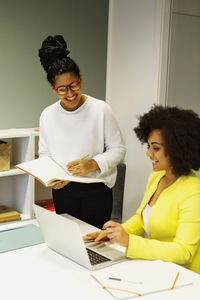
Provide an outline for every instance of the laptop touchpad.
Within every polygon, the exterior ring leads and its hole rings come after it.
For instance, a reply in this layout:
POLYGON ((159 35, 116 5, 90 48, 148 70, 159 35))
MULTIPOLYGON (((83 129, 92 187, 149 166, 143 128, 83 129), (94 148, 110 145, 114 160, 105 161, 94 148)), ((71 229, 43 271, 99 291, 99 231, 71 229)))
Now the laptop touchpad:
POLYGON ((85 243, 86 247, 92 250, 113 260, 116 259, 123 257, 124 257, 124 253, 115 249, 110 244, 109 242, 92 242, 88 243, 89 242, 85 243))

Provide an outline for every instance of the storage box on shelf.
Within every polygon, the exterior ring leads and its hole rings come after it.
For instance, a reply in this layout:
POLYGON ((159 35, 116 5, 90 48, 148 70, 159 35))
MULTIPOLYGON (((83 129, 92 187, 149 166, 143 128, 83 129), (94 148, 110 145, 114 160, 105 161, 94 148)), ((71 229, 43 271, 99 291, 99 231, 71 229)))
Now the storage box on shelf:
POLYGON ((6 171, 10 169, 10 150, 11 146, 10 143, 9 143, 5 141, 0 140, 0 171, 6 171))
POLYGON ((32 204, 37 200, 47 199, 51 198, 51 191, 42 186, 39 182, 35 182, 34 178, 31 176, 14 167, 16 164, 30 160, 35 159, 38 154, 38 140, 39 132, 33 128, 24 128, 20 129, 6 129, 0 130, 0 140, 10 143, 11 147, 10 160, 10 170, 6 171, 0 171, 0 205, 4 205, 13 209, 17 211, 21 214, 21 220, 33 218, 33 213, 32 204))
POLYGON ((53 201, 53 200, 51 197, 50 199, 38 200, 35 201, 35 205, 36 204, 46 209, 51 211, 55 211, 55 207, 53 201))

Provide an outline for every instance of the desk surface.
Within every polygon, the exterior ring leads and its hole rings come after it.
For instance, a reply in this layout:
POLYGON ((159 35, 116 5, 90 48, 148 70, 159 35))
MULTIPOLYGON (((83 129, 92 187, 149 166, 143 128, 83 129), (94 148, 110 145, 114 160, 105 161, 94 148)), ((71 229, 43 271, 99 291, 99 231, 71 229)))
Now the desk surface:
MULTIPOLYGON (((44 299, 53 300, 57 299, 62 300, 72 299, 93 300, 111 300, 115 298, 99 285, 91 276, 93 275, 104 284, 108 282, 108 277, 121 277, 128 280, 135 281, 143 281, 143 289, 152 285, 159 289, 165 287, 172 286, 174 280, 177 272, 181 272, 176 284, 177 287, 182 284, 193 283, 192 285, 142 297, 138 299, 153 300, 175 300, 179 299, 184 300, 195 300, 199 299, 200 289, 200 276, 175 264, 158 261, 130 260, 96 271, 90 271, 57 253, 51 250, 44 244, 37 245, 0 254, 0 275, 1 299, 6 300, 16 299, 23 300, 42 300, 44 299)), ((109 285, 113 287, 125 288, 134 291, 141 288, 136 285, 129 283, 128 285, 121 282, 114 282, 110 280, 109 285)), ((118 299, 133 299, 138 297, 127 293, 117 292, 112 290, 113 295, 118 299)), ((79 221, 82 233, 92 231, 92 227, 79 221)), ((20 226, 29 223, 37 223, 33 220, 28 222, 27 221, 16 223, 20 226)), ((16 226, 16 224, 1 225, 1 229, 16 226)))

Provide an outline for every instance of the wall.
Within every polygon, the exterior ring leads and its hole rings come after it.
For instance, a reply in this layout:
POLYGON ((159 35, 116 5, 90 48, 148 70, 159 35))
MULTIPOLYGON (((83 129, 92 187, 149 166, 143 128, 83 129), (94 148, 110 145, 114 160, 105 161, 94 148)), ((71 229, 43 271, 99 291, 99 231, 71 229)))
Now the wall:
POLYGON ((142 198, 147 178, 152 168, 149 160, 145 158, 146 146, 141 146, 132 129, 137 125, 137 116, 147 111, 153 104, 162 102, 161 95, 164 95, 165 83, 162 64, 166 64, 166 50, 164 53, 162 48, 166 48, 168 33, 166 27, 169 23, 170 1, 158 0, 110 0, 109 13, 109 20, 108 41, 106 99, 111 106, 118 120, 126 142, 127 150, 125 161, 127 166, 125 188, 123 214, 123 220, 132 215, 136 210, 142 198))
POLYGON ((200 116, 200 86, 199 82, 200 74, 200 6, 200 0, 174 0, 172 8, 171 37, 169 62, 167 98, 166 101, 168 105, 177 105, 180 107, 194 109, 200 116))
POLYGON ((0 82, 1 86, 0 101, 1 112, 0 123, 0 128, 21 127, 33 127, 38 126, 39 116, 44 107, 56 101, 57 99, 50 89, 46 79, 46 75, 40 65, 38 55, 38 51, 44 38, 49 35, 61 34, 66 38, 71 53, 71 57, 79 64, 83 77, 83 92, 87 93, 104 100, 105 96, 107 41, 108 11, 108 0, 78 0, 74 1, 68 0, 59 0, 55 1, 49 0, 37 0, 33 1, 27 0, 0 0, 0 82))

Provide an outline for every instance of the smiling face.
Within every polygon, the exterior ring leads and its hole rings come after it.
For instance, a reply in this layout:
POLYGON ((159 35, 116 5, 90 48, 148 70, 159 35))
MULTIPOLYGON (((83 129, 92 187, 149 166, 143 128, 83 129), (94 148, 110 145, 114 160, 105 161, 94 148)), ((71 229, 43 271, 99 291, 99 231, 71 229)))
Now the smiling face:
POLYGON ((81 79, 79 78, 78 78, 72 73, 65 73, 57 76, 56 75, 54 87, 53 85, 52 88, 57 94, 61 101, 61 103, 60 103, 63 108, 68 111, 73 111, 80 107, 83 103, 84 101, 82 95, 81 83, 81 79), (67 85, 67 89, 65 94, 63 95, 59 94, 57 90, 58 88, 62 87, 66 87, 67 85), (78 90, 72 90, 69 86, 73 87, 75 84, 80 79, 79 88, 78 90))
POLYGON ((161 131, 157 129, 155 129, 149 134, 148 141, 148 149, 146 154, 152 161, 153 169, 154 171, 158 171, 165 170, 167 174, 167 172, 173 173, 172 171, 172 167, 169 156, 167 155, 166 154, 165 148, 164 144, 165 144, 161 131))

